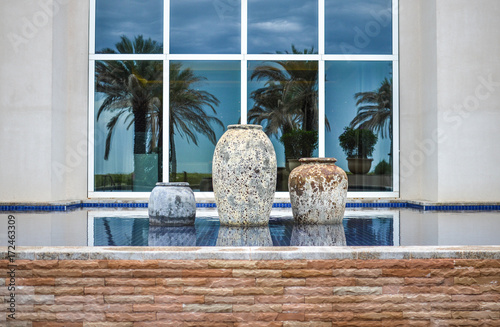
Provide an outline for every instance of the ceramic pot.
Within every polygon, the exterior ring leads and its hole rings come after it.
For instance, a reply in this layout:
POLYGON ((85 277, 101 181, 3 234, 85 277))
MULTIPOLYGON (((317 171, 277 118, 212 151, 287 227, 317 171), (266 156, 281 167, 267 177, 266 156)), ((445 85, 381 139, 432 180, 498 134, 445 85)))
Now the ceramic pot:
POLYGON ((348 184, 346 173, 339 167, 335 165, 336 158, 300 158, 301 165, 293 170, 290 174, 288 183, 293 216, 296 224, 334 224, 341 223, 344 215, 348 184))
POLYGON ((272 144, 260 125, 229 125, 227 130, 219 140, 214 151, 212 173, 214 195, 221 225, 236 226, 246 225, 251 226, 260 226, 268 224, 276 187, 277 165, 275 152, 272 144))
POLYGON ((155 187, 150 194, 148 206, 148 210, 150 225, 190 225, 194 224, 196 212, 196 204, 194 194, 187 182, 178 182, 176 183, 156 183, 155 187))
POLYGON ((347 158, 349 171, 353 174, 367 174, 370 170, 373 159, 363 158, 347 158))

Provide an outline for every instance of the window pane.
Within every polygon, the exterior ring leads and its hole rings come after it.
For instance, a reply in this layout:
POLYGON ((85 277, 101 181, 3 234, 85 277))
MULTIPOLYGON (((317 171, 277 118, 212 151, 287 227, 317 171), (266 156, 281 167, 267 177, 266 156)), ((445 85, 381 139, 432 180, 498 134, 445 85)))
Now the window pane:
POLYGON ((170 53, 177 54, 237 54, 241 52, 241 6, 239 0, 171 0, 170 13, 170 53))
POLYGON ((241 78, 239 61, 171 61, 170 72, 170 181, 185 181, 189 182, 194 191, 212 191, 212 162, 214 149, 217 141, 227 129, 227 125, 238 123, 241 115, 240 110, 240 89, 241 78))
POLYGON ((325 0, 325 52, 329 54, 392 54, 392 0, 325 0))
POLYGON ((96 0, 95 48, 95 53, 110 53, 110 51, 121 53, 162 53, 163 33, 163 0, 144 0, 140 1, 132 0, 96 0), (131 47, 124 44, 116 46, 121 42, 123 37, 132 40, 141 35, 143 39, 151 39, 157 43, 157 46, 152 48, 140 47, 131 47))
POLYGON ((318 45, 318 0, 248 0, 248 53, 256 54, 265 53, 288 52, 293 54, 292 45, 302 54, 305 48, 310 52, 317 53, 318 45))
POLYGON ((260 124, 273 143, 276 153, 278 164, 278 172, 277 191, 288 191, 287 181, 289 173, 299 158, 317 156, 318 104, 317 78, 318 72, 318 61, 249 61, 248 66, 248 122, 254 124, 260 124))
POLYGON ((94 157, 95 191, 139 191, 146 192, 151 191, 157 181, 161 181, 162 133, 162 88, 163 65, 161 61, 96 61, 95 76, 94 157))
POLYGON ((326 133, 325 148, 327 157, 334 157, 338 159, 337 165, 342 168, 348 173, 349 191, 392 191, 392 105, 392 62, 387 61, 375 62, 342 62, 327 62, 325 66, 326 73, 325 98, 326 115, 331 127, 326 133), (357 160, 347 160, 348 155, 351 159, 356 157, 373 159, 371 160, 358 160, 369 166, 368 172, 364 173, 356 169, 357 160), (370 142, 375 142, 372 153, 370 153, 370 142), (342 141, 339 137, 350 127, 353 128, 343 135, 342 141), (345 141, 346 150, 341 146, 341 142, 345 141))

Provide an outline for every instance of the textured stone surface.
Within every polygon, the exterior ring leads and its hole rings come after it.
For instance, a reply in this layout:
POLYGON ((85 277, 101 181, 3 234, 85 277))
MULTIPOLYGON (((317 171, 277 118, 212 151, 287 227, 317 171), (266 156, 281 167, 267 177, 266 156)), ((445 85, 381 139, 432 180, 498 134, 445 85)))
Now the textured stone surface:
POLYGON ((157 183, 155 188, 151 192, 148 205, 148 212, 150 219, 150 225, 183 225, 194 224, 196 213, 196 203, 193 191, 189 187, 189 183, 157 183))
MULTIPOLYGON (((365 259, 335 260, 233 260, 111 260, 89 261, 85 265, 79 260, 48 260, 20 261, 15 273, 47 275, 57 275, 65 268, 81 272, 72 277, 37 277, 16 279, 16 304, 18 311, 15 326, 37 326, 100 326, 104 327, 147 326, 240 326, 277 326, 320 326, 325 323, 330 326, 417 326, 446 325, 455 326, 500 326, 500 288, 498 284, 500 273, 500 260, 401 259, 365 259), (97 270, 110 275, 102 278, 88 278, 88 272, 97 270), (125 272, 131 277, 119 277, 118 271, 125 272), (74 290, 81 294, 73 295, 74 290)), ((237 253, 236 248, 223 248, 237 253)), ((3 294, 4 302, 8 299, 7 292, 3 294)), ((0 264, 5 266, 8 262, 4 260, 0 264)))
POLYGON ((275 152, 272 143, 262 130, 261 125, 230 125, 218 142, 214 152, 212 169, 214 194, 218 210, 221 225, 267 225, 272 207, 276 187, 277 165, 275 152))
POLYGON ((300 158, 301 165, 293 170, 290 174, 288 184, 293 215, 296 222, 300 224, 334 224, 341 223, 344 216, 348 184, 346 173, 339 167, 335 166, 336 158, 300 158))

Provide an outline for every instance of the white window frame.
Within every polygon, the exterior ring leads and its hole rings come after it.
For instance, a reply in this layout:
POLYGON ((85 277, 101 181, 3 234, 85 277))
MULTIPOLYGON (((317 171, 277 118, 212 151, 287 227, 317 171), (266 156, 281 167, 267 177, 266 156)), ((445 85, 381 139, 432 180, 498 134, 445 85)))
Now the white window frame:
MULTIPOLYGON (((383 198, 388 199, 399 198, 400 183, 399 172, 400 168, 399 161, 399 61, 398 0, 392 0, 392 16, 393 46, 392 55, 337 55, 325 54, 325 19, 324 14, 325 0, 318 0, 318 54, 301 55, 291 54, 247 54, 247 32, 248 0, 241 0, 241 54, 170 54, 169 30, 170 20, 170 0, 164 0, 163 54, 95 54, 95 16, 96 0, 89 0, 90 4, 89 25, 89 101, 88 134, 88 198, 148 199, 150 192, 94 192, 94 132, 95 60, 152 60, 163 61, 163 88, 164 110, 168 111, 169 95, 169 68, 170 60, 233 60, 241 62, 241 124, 247 124, 248 96, 247 90, 248 66, 248 61, 289 60, 318 60, 319 138, 318 154, 320 158, 325 156, 325 79, 320 77, 325 76, 325 61, 391 61, 393 70, 393 191, 383 192, 348 192, 348 199, 367 198, 383 198)), ((168 183, 169 173, 169 151, 163 151, 163 181, 168 183)), ((196 200, 214 200, 213 192, 195 192, 196 200)), ((275 200, 289 200, 289 192, 276 192, 275 200)), ((164 145, 169 145, 169 137, 168 128, 163 128, 164 145)), ((163 126, 169 126, 169 114, 164 114, 163 119, 163 126)))

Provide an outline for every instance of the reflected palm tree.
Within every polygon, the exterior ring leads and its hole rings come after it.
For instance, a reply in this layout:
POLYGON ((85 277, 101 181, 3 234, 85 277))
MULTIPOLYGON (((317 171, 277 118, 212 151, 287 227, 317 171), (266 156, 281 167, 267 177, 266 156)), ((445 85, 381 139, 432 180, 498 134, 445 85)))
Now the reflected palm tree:
MULTIPOLYGON (((107 124, 107 132, 104 160, 108 159, 111 147, 111 141, 114 130, 121 118, 127 125, 127 129, 134 125, 134 154, 141 154, 157 152, 161 155, 161 150, 163 145, 162 130, 163 79, 163 66, 161 61, 131 60, 111 60, 107 61, 96 61, 95 77, 96 91, 105 95, 104 101, 98 110, 97 121, 105 111, 114 114, 107 124)), ((205 111, 206 106, 216 115, 215 107, 219 104, 219 100, 210 93, 196 89, 195 85, 205 79, 195 75, 191 69, 182 69, 182 64, 173 62, 170 66, 170 124, 169 128, 170 138, 170 148, 172 171, 175 177, 177 166, 174 135, 178 134, 197 145, 199 134, 206 136, 212 143, 216 144, 216 136, 212 127, 212 123, 223 127, 222 122, 214 116, 208 115, 205 111)), ((125 36, 121 36, 121 41, 115 45, 118 53, 151 54, 162 52, 162 44, 139 35, 132 41, 125 36)), ((115 50, 107 48, 100 52, 104 54, 117 54, 115 50)), ((161 157, 159 157, 158 175, 161 180, 161 157)))
MULTIPOLYGON (((249 121, 260 124, 264 121, 268 122, 264 130, 268 136, 282 134, 298 129, 309 131, 315 131, 318 127, 318 92, 317 88, 318 70, 318 62, 305 60, 278 60, 256 67, 251 76, 251 80, 266 81, 264 87, 253 91, 250 96, 254 100, 254 104, 249 113, 249 121)), ((292 45, 291 54, 315 54, 314 48, 299 51, 292 45)), ((326 121, 327 129, 330 126, 326 121)))
MULTIPOLYGON (((162 63, 158 61, 124 60, 115 60, 111 61, 96 61, 95 74, 95 83, 96 92, 105 94, 104 100, 98 110, 97 121, 104 112, 110 112, 114 114, 107 124, 107 133, 104 160, 108 159, 111 146, 111 141, 114 129, 119 120, 123 117, 128 129, 134 125, 134 154, 142 154, 150 152, 156 148, 161 147, 161 135, 156 128, 155 132, 159 137, 154 138, 157 144, 147 144, 147 133, 154 122, 161 118, 162 92, 162 63)), ((125 36, 121 36, 121 41, 115 45, 119 53, 151 54, 161 52, 162 45, 150 39, 145 39, 140 35, 132 41, 125 36)), ((104 54, 117 54, 115 50, 107 48, 100 51, 104 54)))
POLYGON ((390 146, 390 163, 392 164, 393 133, 392 114, 393 103, 392 90, 392 79, 384 78, 380 86, 377 90, 369 92, 359 92, 355 94, 356 104, 358 108, 357 114, 350 124, 351 127, 371 130, 372 132, 380 134, 381 138, 389 137, 391 143, 390 146))
POLYGON ((388 137, 392 142, 392 79, 388 80, 386 77, 377 90, 369 92, 360 92, 355 94, 356 104, 358 107, 359 105, 356 117, 351 121, 350 126, 354 128, 361 128, 370 130, 375 133, 379 133, 382 138, 388 137))
POLYGON ((215 107, 219 105, 219 100, 209 92, 201 90, 195 88, 196 85, 206 79, 195 75, 191 68, 182 69, 182 63, 170 63, 170 119, 169 123, 171 172, 175 181, 177 169, 176 151, 174 137, 176 133, 183 137, 188 141, 198 145, 198 134, 206 136, 212 144, 216 144, 216 135, 211 124, 213 123, 223 128, 224 126, 221 120, 214 116, 210 116, 205 112, 205 108, 209 108, 215 114, 217 114, 215 107))

